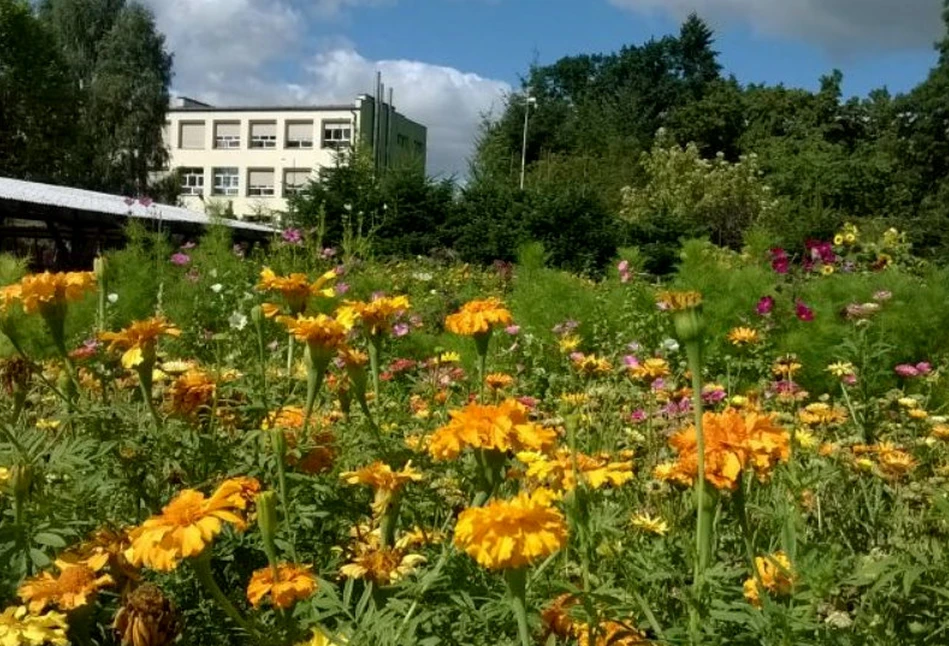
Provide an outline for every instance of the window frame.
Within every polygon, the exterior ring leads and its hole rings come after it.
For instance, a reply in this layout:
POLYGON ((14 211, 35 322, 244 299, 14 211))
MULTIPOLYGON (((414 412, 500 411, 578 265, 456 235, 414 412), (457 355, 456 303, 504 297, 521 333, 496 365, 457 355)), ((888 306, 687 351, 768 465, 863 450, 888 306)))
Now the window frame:
POLYGON ((343 119, 326 119, 321 122, 321 149, 333 149, 338 150, 342 148, 348 148, 352 146, 353 132, 353 126, 352 121, 343 119), (327 130, 334 129, 333 126, 340 130, 344 129, 348 131, 348 139, 331 139, 327 137, 327 130))
POLYGON ((315 137, 313 136, 315 125, 314 120, 286 120, 284 130, 285 136, 284 149, 290 149, 313 150, 315 143, 315 137), (310 136, 309 140, 303 139, 291 139, 290 134, 290 126, 296 124, 309 124, 309 128, 310 136), (306 143, 309 145, 301 145, 306 143))
POLYGON ((178 138, 177 147, 180 150, 205 150, 207 142, 207 120, 183 120, 178 121, 177 134, 178 138), (184 145, 184 133, 186 126, 200 126, 202 129, 201 143, 199 147, 187 146, 184 145))
POLYGON ((277 136, 278 126, 278 122, 274 120, 262 120, 249 122, 248 133, 249 149, 262 150, 260 149, 272 150, 277 148, 278 134, 277 136), (254 135, 254 125, 273 125, 273 135, 254 135), (268 143, 271 145, 255 145, 260 139, 264 144, 268 143))
POLYGON ((178 171, 181 181, 179 187, 181 196, 203 196, 205 185, 205 169, 202 167, 180 167, 178 171), (198 180, 198 184, 192 185, 188 184, 189 177, 198 180))
POLYGON ((213 127, 213 135, 214 139, 213 146, 214 150, 229 150, 240 149, 242 139, 240 121, 228 120, 223 120, 219 121, 215 121, 213 127), (237 125, 237 135, 218 135, 218 125, 237 125), (221 140, 224 140, 229 145, 220 145, 221 140))
POLYGON ((246 196, 249 197, 263 198, 276 197, 276 173, 274 168, 247 168, 247 183, 246 196), (271 183, 269 187, 263 186, 254 186, 251 182, 251 175, 255 172, 269 172, 271 176, 271 183), (261 192, 252 192, 256 190, 261 192))
POLYGON ((212 168, 212 176, 211 195, 215 196, 236 197, 240 196, 240 171, 239 167, 230 167, 216 167, 212 168), (218 176, 231 178, 234 183, 229 182, 220 186, 218 184, 218 176), (232 173, 228 172, 225 176, 221 171, 235 171, 232 173))

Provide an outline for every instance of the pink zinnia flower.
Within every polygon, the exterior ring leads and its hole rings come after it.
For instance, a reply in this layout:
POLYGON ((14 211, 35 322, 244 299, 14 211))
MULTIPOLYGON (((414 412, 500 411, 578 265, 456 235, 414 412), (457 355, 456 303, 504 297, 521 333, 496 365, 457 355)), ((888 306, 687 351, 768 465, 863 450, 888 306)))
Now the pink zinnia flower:
POLYGON ((182 252, 177 252, 170 257, 170 261, 174 264, 178 266, 184 266, 189 264, 191 260, 190 256, 182 252))
POLYGON ((648 416, 644 409, 637 409, 630 414, 630 420, 634 423, 641 423, 646 421, 648 416))
POLYGON ((796 315, 798 319, 805 322, 809 322, 814 320, 814 311, 799 299, 796 303, 796 315))
POLYGON ((756 311, 759 315, 764 316, 770 315, 773 310, 775 303, 775 299, 770 296, 765 296, 758 300, 756 307, 756 311))
POLYGON ((905 378, 914 378, 919 376, 919 372, 916 366, 908 364, 901 364, 894 367, 894 372, 899 376, 905 378))

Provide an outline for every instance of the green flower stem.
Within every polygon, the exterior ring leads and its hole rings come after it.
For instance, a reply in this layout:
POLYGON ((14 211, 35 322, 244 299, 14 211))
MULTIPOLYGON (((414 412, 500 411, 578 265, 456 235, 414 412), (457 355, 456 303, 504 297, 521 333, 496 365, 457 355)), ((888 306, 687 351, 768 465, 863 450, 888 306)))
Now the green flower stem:
POLYGON ((145 362, 138 368, 139 384, 141 393, 157 431, 161 430, 163 424, 152 397, 152 391, 153 381, 152 377, 153 366, 153 362, 145 362))
POLYGON ((50 381, 43 375, 41 367, 31 360, 22 348, 22 347, 12 334, 5 333, 11 344, 19 355, 27 362, 41 381, 57 396, 66 404, 71 413, 75 408, 75 403, 69 398, 50 381))
POLYGON ((746 500, 744 489, 744 479, 739 476, 738 485, 734 494, 734 500, 747 560, 753 576, 756 582, 759 594, 759 598, 766 609, 770 602, 770 598, 761 578, 761 574, 758 570, 755 560, 755 553, 749 524, 747 518, 746 500))
POLYGON ((295 547, 295 534, 291 508, 288 499, 288 488, 286 480, 286 468, 285 464, 286 456, 286 445, 282 429, 274 429, 272 436, 278 480, 278 488, 281 505, 283 509, 284 520, 288 537, 291 558, 297 563, 297 557, 295 547))
POLYGON ((519 639, 521 646, 531 646, 530 630, 527 617, 526 594, 527 573, 526 568, 519 568, 505 571, 504 575, 515 616, 517 620, 519 639))
POLYGON ((479 352, 478 359, 479 390, 479 401, 484 405, 484 395, 486 371, 487 352, 483 353, 479 352))
POLYGON ((303 430, 304 436, 308 430, 310 419, 314 410, 316 401, 317 395, 321 388, 326 372, 326 364, 313 365, 312 361, 308 370, 307 381, 307 396, 303 426, 303 430))
POLYGON ((241 628, 258 644, 264 643, 255 627, 241 614, 222 591, 213 577, 210 567, 210 551, 206 549, 205 553, 196 558, 188 560, 192 567, 198 581, 214 600, 225 614, 236 624, 241 628))
POLYGON ((32 576, 32 560, 29 553, 29 540, 25 524, 25 497, 22 493, 17 492, 14 497, 14 524, 16 528, 16 540, 23 553, 24 563, 27 570, 27 576, 32 576))
MULTIPOLYGON (((696 434, 697 470, 695 488, 695 498, 697 510, 696 543, 696 559, 694 567, 693 590, 696 602, 704 592, 704 574, 709 564, 711 547, 711 519, 712 505, 706 497, 705 456, 705 440, 703 426, 702 371, 702 339, 693 339, 685 343, 689 368, 692 374, 693 405, 696 434)), ((690 625, 693 642, 699 642, 700 620, 697 610, 694 606, 690 612, 690 625)))
POLYGON ((356 397, 360 408, 367 420, 371 428, 376 435, 381 437, 381 431, 380 429, 374 420, 371 410, 368 405, 365 393, 363 392, 357 392, 356 397))
POLYGON ((368 351, 370 362, 370 373, 372 389, 375 396, 379 397, 379 374, 380 368, 379 364, 382 348, 383 338, 381 334, 370 335, 368 347, 368 351))

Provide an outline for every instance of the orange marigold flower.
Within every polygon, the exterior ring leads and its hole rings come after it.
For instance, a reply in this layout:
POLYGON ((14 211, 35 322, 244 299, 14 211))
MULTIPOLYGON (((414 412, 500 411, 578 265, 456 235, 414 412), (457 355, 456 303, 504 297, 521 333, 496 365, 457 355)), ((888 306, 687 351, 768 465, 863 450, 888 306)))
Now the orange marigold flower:
POLYGON ((208 373, 199 369, 191 369, 175 379, 167 390, 169 399, 168 406, 174 412, 187 418, 210 406, 216 391, 216 383, 208 373))
MULTIPOLYGON (((599 624, 595 632, 595 637, 592 643, 596 646, 629 646, 647 644, 648 642, 643 634, 627 622, 620 622, 612 620, 608 620, 599 624)), ((575 629, 578 636, 578 646, 591 646, 590 631, 587 624, 578 624, 575 629)))
POLYGON ((635 365, 629 366, 628 371, 631 377, 642 380, 653 380, 668 376, 670 372, 669 364, 665 359, 654 357, 645 360, 635 365))
POLYGON ((340 575, 346 578, 368 580, 380 586, 391 585, 412 574, 418 567, 426 562, 425 556, 417 554, 407 553, 405 548, 398 547, 383 547, 380 540, 381 532, 377 530, 367 533, 356 527, 357 539, 351 554, 350 562, 340 568, 340 575))
POLYGON ((658 293, 656 299, 658 304, 664 309, 672 311, 682 311, 699 307, 702 303, 703 299, 701 293, 694 291, 663 291, 658 293))
POLYGON ((898 478, 907 474, 915 468, 916 464, 916 460, 909 454, 889 442, 882 442, 875 447, 879 467, 882 474, 889 478, 898 478))
POLYGON ((396 317, 410 309, 410 303, 408 297, 401 295, 392 297, 378 297, 368 302, 356 301, 347 301, 337 309, 336 318, 349 330, 360 321, 370 336, 376 336, 387 331, 396 317))
MULTIPOLYGON (((753 468, 762 480, 778 462, 787 462, 790 452, 790 438, 787 432, 774 424, 775 415, 765 415, 752 411, 740 411, 728 409, 720 413, 706 412, 703 417, 703 426, 705 438, 705 478, 718 489, 734 489, 743 470, 749 467, 753 468)), ((695 427, 691 426, 670 438, 670 444, 678 454, 675 470, 680 477, 691 479, 696 476, 698 468, 696 433, 695 427)))
POLYGON ((282 609, 290 608, 296 601, 307 598, 313 594, 317 587, 317 582, 315 577, 311 572, 312 567, 286 563, 278 564, 276 576, 273 567, 265 567, 254 572, 247 586, 247 597, 252 606, 256 608, 260 606, 265 596, 269 596, 273 606, 282 609))
POLYGON ((572 359, 572 365, 581 374, 587 376, 600 376, 608 374, 612 371, 612 365, 608 360, 598 357, 594 354, 577 356, 572 359))
POLYGON ((86 605, 93 599, 100 588, 114 584, 112 576, 100 572, 109 562, 109 554, 99 554, 82 561, 68 562, 61 560, 54 561, 60 575, 55 576, 48 572, 43 572, 37 576, 24 582, 18 590, 19 596, 28 606, 31 613, 37 614, 50 605, 56 606, 61 610, 70 611, 86 605))
POLYGON ((246 525, 241 515, 236 512, 246 508, 254 479, 229 479, 208 499, 200 492, 188 489, 181 492, 163 509, 161 514, 150 518, 129 533, 131 545, 126 557, 135 565, 143 565, 161 571, 170 571, 176 568, 181 559, 198 556, 223 528, 223 523, 230 523, 240 530, 246 525))
POLYGON ((469 508, 461 512, 455 527, 454 543, 477 561, 481 566, 492 569, 515 569, 524 567, 543 559, 564 547, 567 540, 567 527, 565 519, 559 510, 551 506, 552 493, 539 489, 529 495, 523 492, 511 500, 495 500, 482 507, 469 508))
POLYGON ((473 300, 463 305, 459 311, 448 316, 445 321, 446 328, 451 332, 463 336, 477 336, 487 334, 495 327, 513 324, 513 318, 500 299, 494 298, 481 300, 473 300))
POLYGON ((269 268, 262 269, 257 287, 259 291, 278 292, 284 298, 292 315, 297 315, 305 309, 307 300, 311 295, 332 298, 335 294, 334 288, 325 286, 337 277, 336 272, 331 270, 320 276, 312 285, 307 276, 301 273, 295 273, 288 276, 278 276, 269 268))
POLYGON ((63 306, 68 303, 79 301, 89 292, 94 291, 96 284, 95 274, 91 272, 69 272, 51 273, 47 271, 41 274, 34 274, 23 277, 17 290, 10 289, 4 298, 8 300, 14 296, 21 302, 24 312, 29 314, 63 306))
POLYGON ((127 369, 135 368, 141 365, 150 366, 154 364, 156 353, 157 340, 161 336, 180 336, 181 330, 176 327, 161 316, 135 322, 118 332, 105 332, 100 334, 100 339, 109 343, 109 350, 121 349, 125 351, 122 357, 122 365, 127 369))
POLYGON ((752 345, 758 342, 760 338, 758 331, 748 327, 736 327, 729 332, 727 337, 730 343, 736 346, 752 345))
POLYGON ((503 373, 490 373, 485 378, 485 384, 490 388, 494 390, 501 390, 512 385, 515 379, 511 375, 503 373))
POLYGON ((809 426, 830 425, 837 425, 846 421, 848 417, 846 410, 839 406, 835 406, 822 402, 816 402, 808 405, 798 412, 798 417, 802 423, 809 426))
MULTIPOLYGON (((790 560, 784 552, 780 551, 767 556, 755 558, 755 565, 764 588, 771 594, 782 596, 790 594, 796 577, 792 570, 790 560)), ((744 597, 755 606, 761 607, 760 591, 756 577, 751 577, 744 582, 744 597)))
POLYGON ((778 359, 772 366, 772 373, 776 376, 786 379, 790 379, 802 368, 802 364, 798 361, 796 355, 790 354, 778 359))
POLYGON ((552 448, 556 439, 556 432, 530 421, 527 408, 517 400, 508 399, 497 405, 469 404, 462 409, 448 412, 451 418, 448 424, 435 431, 430 440, 429 451, 434 458, 443 460, 456 458, 465 448, 494 450, 502 452, 513 451, 537 451, 544 452, 552 448))
POLYGON ((312 353, 317 353, 322 357, 328 358, 345 343, 347 332, 345 326, 335 319, 324 314, 319 314, 313 317, 299 316, 295 318, 286 316, 278 317, 278 321, 284 325, 295 338, 307 344, 312 353))
POLYGON ((527 466, 525 477, 543 486, 548 486, 556 490, 572 490, 576 488, 577 478, 574 465, 585 485, 593 489, 598 489, 607 485, 620 486, 633 478, 633 466, 631 461, 612 461, 608 454, 591 456, 580 453, 574 454, 568 449, 560 449, 551 458, 536 452, 518 452, 517 459, 527 466))
POLYGON ((66 636, 68 626, 66 615, 53 611, 40 615, 30 614, 25 606, 9 606, 0 615, 0 643, 4 646, 38 646, 42 644, 52 644, 56 646, 66 646, 70 643, 66 636))
POLYGON ((375 492, 375 499, 373 505, 373 511, 379 516, 385 511, 395 494, 400 491, 406 483, 420 481, 424 478, 420 472, 412 468, 410 460, 401 471, 395 471, 388 465, 379 460, 370 465, 354 471, 345 472, 340 475, 341 479, 351 485, 360 484, 369 485, 375 492))

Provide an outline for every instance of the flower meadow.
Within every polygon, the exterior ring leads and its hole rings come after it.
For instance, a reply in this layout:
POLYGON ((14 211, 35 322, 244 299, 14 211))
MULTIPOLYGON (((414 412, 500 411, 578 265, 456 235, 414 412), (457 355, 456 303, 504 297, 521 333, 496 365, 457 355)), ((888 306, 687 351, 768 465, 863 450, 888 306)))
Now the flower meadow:
POLYGON ((381 262, 311 245, 304 231, 282 236, 267 250, 232 247, 223 231, 179 244, 133 229, 128 248, 100 257, 91 272, 26 273, 15 262, 0 262, 0 565, 0 645, 81 644, 201 644, 318 645, 945 644, 949 638, 949 427, 945 367, 949 351, 949 280, 943 271, 915 261, 898 230, 871 236, 848 224, 835 238, 794 250, 750 246, 740 254, 700 242, 686 242, 677 274, 661 281, 642 275, 631 252, 599 283, 544 268, 538 248, 525 249, 519 264, 478 268, 433 259, 381 262))

